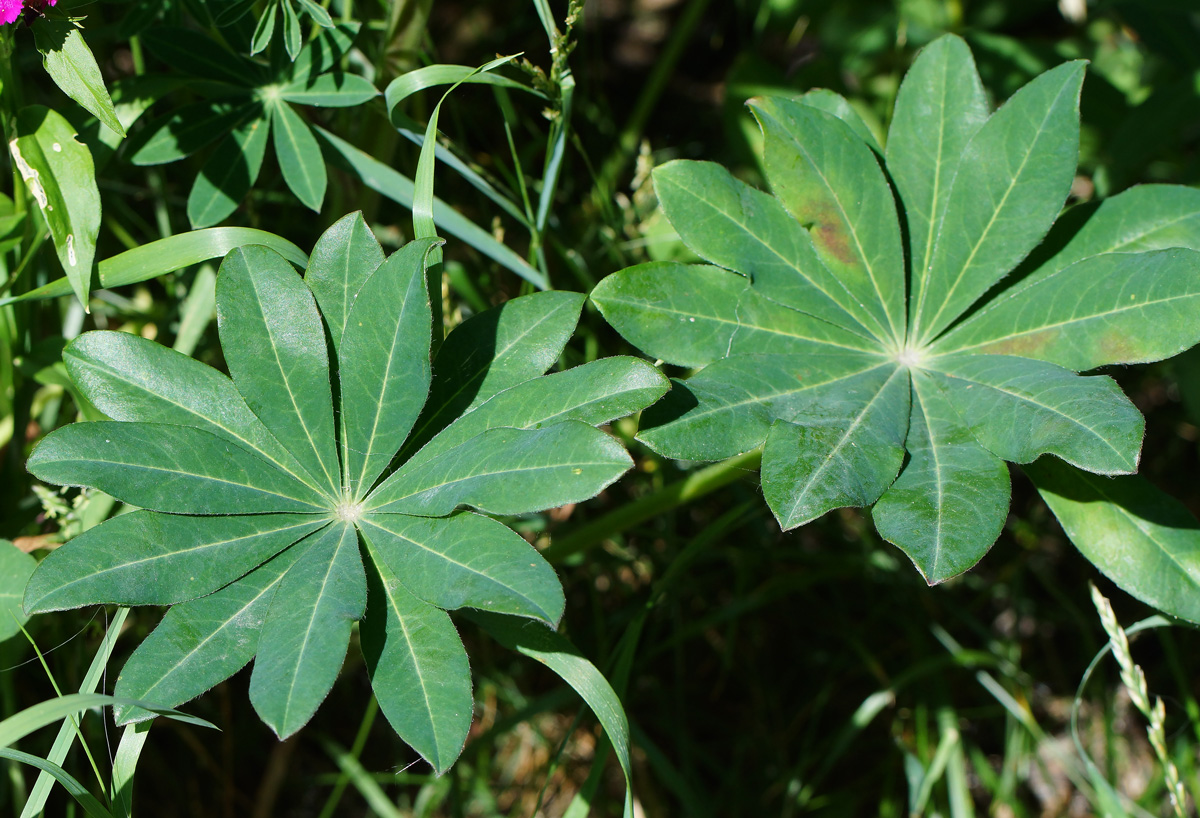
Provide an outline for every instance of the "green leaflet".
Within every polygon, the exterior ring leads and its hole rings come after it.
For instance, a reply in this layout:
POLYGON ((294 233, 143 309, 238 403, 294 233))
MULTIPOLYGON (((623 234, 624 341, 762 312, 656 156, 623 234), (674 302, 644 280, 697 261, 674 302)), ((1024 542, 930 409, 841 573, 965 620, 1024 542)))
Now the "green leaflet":
POLYGON ((920 303, 940 225, 945 214, 952 181, 959 167, 966 144, 988 118, 987 100, 970 51, 965 42, 957 37, 942 37, 922 49, 902 82, 897 96, 887 144, 886 161, 904 208, 911 243, 913 292, 910 299, 909 321, 915 320, 916 305, 920 303))
POLYGON ((301 464, 330 492, 339 491, 338 460, 334 444, 331 388, 324 330, 312 294, 278 253, 253 246, 233 250, 221 265, 217 281, 218 317, 220 333, 233 381, 251 409, 301 464))
POLYGON ((269 514, 219 517, 209 520, 140 510, 114 518, 110 523, 91 529, 52 553, 25 591, 24 607, 33 613, 115 602, 122 605, 169 605, 207 595, 245 575, 287 547, 324 525, 326 521, 310 515, 269 514))
POLYGON ((257 179, 265 156, 270 119, 257 116, 233 129, 221 142, 206 161, 189 194, 187 205, 188 218, 194 229, 215 225, 233 213, 257 179))
POLYGON ((369 81, 359 75, 334 72, 293 81, 280 89, 279 94, 282 99, 292 103, 325 107, 347 107, 361 105, 380 94, 369 81))
POLYGON ((154 510, 190 514, 317 512, 324 499, 309 487, 233 443, 200 429, 157 423, 94 422, 73 424, 55 431, 36 447, 26 466, 39 479, 52 483, 93 487, 133 505, 154 510))
POLYGON ((564 595, 551 566, 520 536, 495 520, 473 513, 459 513, 446 518, 420 518, 397 514, 372 514, 365 517, 363 532, 372 549, 415 597, 445 610, 471 607, 539 619, 554 628, 563 614, 564 595))
POLYGON ((100 228, 101 206, 92 157, 88 147, 75 139, 75 130, 61 114, 42 106, 29 106, 21 110, 16 117, 15 136, 9 143, 9 149, 16 167, 49 229, 59 261, 76 296, 86 309, 91 285, 96 242, 100 228))
POLYGON ((300 201, 312 210, 319 212, 324 198, 327 182, 327 176, 324 162, 318 143, 310 128, 288 103, 278 100, 270 108, 275 151, 285 182, 300 201))
POLYGON ((242 100, 219 99, 212 101, 195 103, 182 107, 146 126, 140 134, 130 139, 126 149, 133 164, 146 166, 174 162, 194 153, 252 117, 259 108, 258 103, 242 100))
POLYGON ((1186 508, 1139 477, 1106 478, 1093 476, 1047 457, 1023 468, 1063 526, 1064 531, 1079 550, 1108 577, 1132 595, 1172 615, 1194 622, 1200 622, 1200 526, 1186 508))
POLYGON ((657 169, 655 179, 664 214, 690 250, 719 266, 653 262, 618 271, 599 283, 591 296, 608 322, 649 356, 698 369, 642 415, 639 438, 657 452, 683 460, 717 460, 762 447, 762 494, 783 528, 794 527, 836 507, 871 505, 879 533, 905 551, 931 583, 968 570, 998 537, 1009 505, 1005 460, 1027 464, 1047 452, 1099 475, 1135 471, 1145 422, 1111 379, 1076 375, 1103 365, 1158 360, 1200 342, 1200 324, 1192 320, 1200 278, 1200 195, 1183 188, 1149 186, 1126 192, 1054 224, 1071 185, 1077 160, 1082 62, 1066 63, 1036 78, 991 114, 967 43, 949 34, 926 46, 901 84, 883 156, 862 119, 836 94, 815 91, 798 100, 765 98, 750 102, 764 134, 764 172, 772 194, 753 190, 713 164, 678 161, 657 169), (1020 265, 1054 225, 1052 248, 1020 265), (1020 277, 1004 292, 995 286, 1015 269, 1020 277))
POLYGON ((25 586, 37 565, 35 558, 16 548, 10 541, 0 539, 0 643, 20 632, 20 628, 28 619, 21 602, 25 586))
POLYGON ((359 553, 357 532, 352 524, 336 523, 319 532, 281 580, 261 631, 250 687, 250 698, 258 715, 283 739, 294 733, 308 721, 327 694, 337 676, 346 652, 353 622, 364 615, 366 603, 366 578, 359 553))
POLYGON ((47 72, 60 88, 117 135, 124 137, 125 131, 119 120, 97 64, 78 27, 71 21, 43 18, 33 26, 36 47, 43 56, 43 64, 47 72))
POLYGON ((1002 460, 979 446, 935 383, 926 376, 914 377, 911 421, 906 445, 910 458, 897 479, 874 506, 873 517, 880 535, 903 550, 931 585, 962 574, 980 560, 997 538, 1007 516, 1010 492, 1009 474, 1002 460))
POLYGON ((473 707, 467 654, 448 614, 415 598, 373 552, 369 599, 371 603, 361 629, 362 648, 372 679, 375 695, 385 716, 400 736, 430 762, 437 774, 446 771, 461 751, 470 728, 473 707))
POLYGON ((432 315, 427 291, 426 260, 431 250, 443 242, 439 239, 421 239, 409 243, 380 266, 362 286, 351 311, 342 337, 340 379, 344 449, 342 458, 346 491, 359 500, 370 490, 407 437, 424 404, 431 376, 429 355, 432 315))
POLYGON ((495 514, 519 514, 579 502, 600 492, 631 467, 633 462, 614 438, 586 424, 568 420, 541 429, 525 430, 502 427, 491 429, 437 456, 414 465, 404 464, 365 501, 365 510, 374 513, 394 513, 441 517, 464 505, 495 514))
MULTIPOLYGON (((594 427, 647 405, 667 389, 666 379, 650 365, 630 359, 603 360, 545 378, 575 327, 583 297, 553 292, 517 299, 456 327, 431 367, 432 314, 426 288, 428 253, 440 239, 415 240, 387 259, 358 214, 343 218, 319 239, 303 279, 285 257, 263 246, 238 247, 223 262, 214 287, 221 341, 232 378, 144 339, 117 332, 87 332, 69 345, 65 358, 81 400, 90 394, 115 420, 74 424, 52 432, 37 446, 28 466, 40 478, 63 485, 94 485, 142 509, 98 525, 42 562, 28 583, 27 604, 40 610, 95 603, 176 604, 127 664, 117 685, 123 692, 181 704, 254 661, 250 698, 261 717, 282 737, 306 724, 339 674, 354 621, 365 616, 368 580, 376 591, 362 628, 363 647, 377 695, 391 723, 440 772, 461 752, 472 710, 469 667, 446 610, 465 606, 556 623, 563 613, 563 594, 552 569, 521 537, 496 520, 455 510, 461 504, 513 514, 587 499, 612 482, 633 464, 617 440, 594 427)), ((150 718, 136 701, 118 710, 122 722, 150 718)))

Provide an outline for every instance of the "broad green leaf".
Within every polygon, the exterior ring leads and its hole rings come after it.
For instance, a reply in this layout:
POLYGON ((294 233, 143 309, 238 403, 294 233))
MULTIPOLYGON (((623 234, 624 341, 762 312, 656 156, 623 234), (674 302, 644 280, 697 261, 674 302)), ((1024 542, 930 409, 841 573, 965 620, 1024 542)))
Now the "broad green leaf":
POLYGON ((1200 525, 1183 505, 1137 476, 1109 478, 1086 473, 1049 457, 1023 467, 1079 552, 1121 588, 1141 600, 1172 615, 1200 623, 1200 525))
POLYGON ((780 421, 772 425, 765 442, 762 463, 762 488, 766 500, 784 530, 789 530, 814 519, 835 508, 870 506, 894 482, 903 462, 910 394, 909 379, 905 368, 895 367, 875 393, 847 417, 802 424, 780 421))
POLYGON ((369 607, 361 629, 361 646, 380 708, 400 737, 430 763, 438 775, 446 771, 461 754, 471 723, 473 704, 467 655, 448 614, 412 596, 377 554, 372 552, 373 570, 369 571, 369 607))
POLYGON ((232 53, 215 40, 200 31, 180 27, 164 26, 142 34, 142 38, 148 50, 156 57, 182 73, 246 88, 256 88, 265 78, 264 71, 259 64, 232 53))
POLYGON ((910 237, 913 290, 910 299, 910 320, 916 320, 915 307, 919 301, 937 237, 937 230, 945 214, 950 188, 967 143, 989 117, 989 110, 985 93, 969 49, 962 39, 954 35, 945 35, 922 49, 903 80, 897 95, 887 143, 887 164, 903 205, 910 237))
POLYGON ((25 591, 25 608, 32 612, 62 610, 95 604, 146 605, 170 605, 210 594, 257 567, 286 548, 328 522, 314 515, 271 514, 201 518, 141 510, 117 516, 77 537, 52 553, 41 563, 25 591))
POLYGON ((933 348, 938 351, 1014 355, 1048 361, 1075 371, 1086 371, 1103 365, 1148 362, 1169 358, 1200 342, 1200 322, 1194 320, 1200 308, 1200 253, 1186 248, 1137 253, 1120 252, 1091 256, 998 298, 942 338, 933 348))
POLYGON ((339 350, 346 322, 359 291, 364 283, 384 261, 384 254, 378 242, 367 226, 360 211, 338 220, 317 240, 303 279, 314 295, 329 331, 335 351, 339 350))
POLYGON ((1077 466, 1099 474, 1131 473, 1136 471, 1144 428, 1142 416, 1111 378, 1104 376, 1083 377, 1053 364, 1000 355, 955 355, 936 358, 929 364, 932 377, 982 446, 1006 461, 1028 463, 1047 452, 1077 466))
POLYGON ((59 765, 34 755, 6 748, 0 748, 0 758, 18 762, 31 766, 53 777, 64 789, 83 809, 85 813, 92 818, 113 818, 112 814, 82 784, 59 765))
MULTIPOLYGON (((236 673, 255 656, 262 627, 280 582, 287 571, 313 542, 312 536, 286 550, 237 581, 210 595, 173 606, 155 629, 138 647, 126 662, 117 680, 115 690, 121 696, 178 706, 198 696, 236 673)), ((119 705, 113 708, 117 725, 150 719, 153 714, 141 708, 119 705)))
POLYGON ((75 23, 66 20, 43 18, 32 26, 37 49, 42 54, 44 67, 60 89, 119 136, 125 137, 125 130, 118 118, 95 58, 75 23))
POLYGON ((1183 186, 1148 184, 1132 188, 1102 201, 1095 211, 1062 249, 1012 289, 1035 283, 1083 259, 1110 253, 1140 253, 1178 247, 1200 250, 1200 190, 1183 186))
POLYGON ((845 97, 829 89, 815 88, 806 92, 797 99, 802 103, 835 117, 843 122, 869 147, 877 154, 883 156, 883 151, 876 137, 860 114, 845 97))
POLYGON ((564 421, 541 429, 527 430, 504 428, 492 429, 423 463, 402 466, 365 501, 366 511, 443 517, 462 505, 497 514, 519 514, 577 502, 593 497, 631 467, 633 462, 614 438, 582 422, 564 421))
POLYGON ((358 75, 339 72, 333 72, 292 82, 279 89, 279 97, 288 102, 321 107, 350 107, 361 105, 379 95, 378 90, 366 79, 358 75))
POLYGON ((577 692, 600 721, 615 751, 626 780, 626 790, 623 818, 633 818, 632 785, 629 728, 627 719, 619 698, 603 675, 565 637, 537 623, 500 615, 474 611, 468 616, 503 645, 547 666, 577 692))
POLYGON ((949 192, 936 243, 915 311, 913 335, 923 343, 935 337, 1016 265, 1043 238, 1062 208, 1074 177, 1078 156, 1080 91, 1085 63, 1076 60, 1045 72, 1020 90, 977 131, 967 144, 949 192))
POLYGON ((230 379, 216 370, 180 353, 130 333, 94 330, 80 335, 64 349, 63 359, 71 378, 85 397, 112 420, 171 424, 199 428, 225 438, 260 455, 300 481, 315 487, 315 481, 248 408, 230 379))
POLYGON ((75 129, 57 112, 41 106, 31 106, 21 109, 16 118, 15 136, 8 145, 16 167, 49 228, 58 258, 72 290, 87 310, 96 242, 100 228, 101 204, 90 150, 75 139, 75 129))
POLYGON ((20 627, 29 619, 23 608, 22 600, 26 584, 38 564, 34 557, 16 548, 9 540, 0 539, 0 643, 20 632, 20 627))
POLYGON ((575 328, 585 297, 576 293, 553 291, 517 298, 472 317, 457 327, 440 347, 433 365, 433 380, 423 413, 406 448, 411 451, 425 442, 455 418, 507 388, 543 374, 556 362, 575 328))
POLYGON ((221 265, 217 280, 217 305, 220 337, 233 381, 249 407, 293 455, 330 493, 340 491, 339 463, 335 447, 331 388, 325 334, 312 294, 283 258, 267 248, 249 246, 233 250, 221 265))
POLYGON ((260 109, 260 103, 236 97, 194 103, 182 107, 149 124, 129 140, 126 154, 134 165, 144 166, 162 164, 177 161, 199 150, 255 116, 260 109))
MULTIPOLYGON (((434 222, 445 232, 463 241, 481 253, 522 278, 541 290, 549 289, 549 283, 543 273, 532 266, 514 251, 499 241, 489 232, 460 214, 450 205, 435 197, 433 201, 434 222)), ((413 208, 415 193, 413 181, 328 131, 318 126, 314 130, 348 171, 354 174, 369 188, 407 208, 413 208)))
POLYGON ((839 302, 882 342, 903 338, 905 321, 905 276, 900 230, 890 189, 873 152, 840 120, 815 108, 781 98, 757 98, 750 103, 765 135, 765 172, 776 195, 797 221, 809 230, 818 256, 853 297, 839 302))
POLYGON ((443 242, 439 239, 420 239, 410 242, 381 265, 361 287, 347 321, 340 350, 340 400, 343 441, 344 488, 358 501, 371 489, 406 439, 425 402, 431 377, 430 348, 432 314, 427 290, 426 263, 430 251, 443 242))
POLYGON ((775 197, 746 185, 716 163, 677 160, 654 169, 655 191, 665 214, 687 247, 712 263, 750 277, 757 293, 792 308, 858 332, 869 332, 842 305, 851 303, 853 297, 818 258, 810 235, 775 197))
MULTIPOLYGON (((274 234, 251 228, 225 227, 198 230, 169 237, 145 244, 99 262, 98 270, 101 287, 109 288, 137 283, 211 259, 223 256, 233 249, 246 244, 256 244, 268 247, 283 255, 290 263, 303 267, 308 257, 292 243, 274 234)), ((0 298, 0 305, 58 297, 72 292, 68 279, 63 278, 21 295, 0 298)))
POLYGON ((796 423, 837 423, 851 417, 880 390, 895 369, 893 362, 863 353, 830 352, 817 348, 804 353, 799 347, 792 355, 739 355, 719 360, 685 382, 677 382, 664 400, 644 412, 638 438, 659 453, 680 459, 719 460, 754 449, 765 441, 773 423, 780 419, 796 423))
POLYGON ((519 535, 494 519, 471 513, 459 513, 446 518, 422 518, 399 514, 368 514, 363 521, 363 534, 373 550, 414 596, 445 611, 466 607, 539 619, 555 627, 563 614, 564 596, 555 572, 542 556, 519 535))
POLYGON ((225 137, 213 152, 197 176, 188 197, 187 212, 190 223, 195 228, 208 227, 223 220, 235 211, 258 177, 266 151, 270 120, 260 116, 238 126, 225 137))
POLYGON ((913 376, 912 412, 906 445, 910 457, 897 479, 874 506, 873 515, 878 533, 906 553, 930 585, 942 582, 968 570, 983 557, 1000 534, 1009 509, 1010 485, 1008 471, 1003 461, 980 446, 934 382, 918 371, 913 376))
POLYGON ((813 341, 853 350, 870 350, 873 343, 853 332, 767 300, 743 277, 715 267, 664 262, 653 262, 631 267, 603 279, 590 296, 608 322, 648 355, 682 366, 704 366, 733 353, 787 353, 792 345, 813 341))
POLYGON ((327 176, 323 157, 318 144, 309 127, 290 105, 278 100, 271 107, 275 151, 285 182, 301 202, 314 211, 320 211, 327 184, 327 176))
POLYGON ((250 55, 258 54, 267 48, 275 32, 279 4, 275 2, 269 2, 264 13, 257 22, 251 40, 250 55))
POLYGON ((653 403, 669 390, 669 381, 655 368, 644 361, 627 357, 611 357, 594 361, 566 371, 531 379, 499 393, 480 406, 455 420, 408 461, 410 467, 444 452, 492 428, 507 427, 522 429, 540 428, 565 420, 574 420, 596 426, 633 413, 653 403))
POLYGON ((281 580, 262 629, 250 685, 250 699, 259 716, 283 740, 307 724, 333 685, 345 656, 353 622, 363 616, 366 604, 366 580, 355 526, 339 522, 312 536, 312 542, 281 580))
POLYGON ((262 459, 224 439, 197 428, 153 423, 98 422, 73 424, 54 431, 36 446, 26 466, 38 479, 55 484, 93 487, 138 507, 183 514, 221 514, 287 512, 314 513, 324 505, 314 491, 262 459))

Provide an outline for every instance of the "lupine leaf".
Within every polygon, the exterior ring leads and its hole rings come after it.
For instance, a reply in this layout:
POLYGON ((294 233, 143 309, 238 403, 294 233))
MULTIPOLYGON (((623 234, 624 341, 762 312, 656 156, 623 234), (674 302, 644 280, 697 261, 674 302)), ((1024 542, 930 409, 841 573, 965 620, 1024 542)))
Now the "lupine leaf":
POLYGON ((119 120, 97 64, 78 27, 71 21, 52 19, 41 19, 33 27, 36 48, 43 56, 43 63, 49 75, 62 90, 116 134, 124 138, 125 131, 119 120))
POLYGON ((188 198, 187 207, 188 218, 194 228, 207 227, 218 223, 234 212, 257 179, 264 159, 271 121, 264 117, 256 117, 237 127, 226 136, 213 152, 196 178, 188 198))
POLYGON ((318 240, 314 247, 305 275, 305 282, 313 293, 328 327, 334 350, 339 350, 346 322, 358 293, 364 283, 384 261, 384 254, 378 242, 367 226, 360 211, 337 220, 318 240))
POLYGON ((314 211, 320 211, 327 184, 327 176, 323 157, 319 146, 309 126, 287 102, 279 101, 271 106, 272 125, 275 151, 285 182, 301 202, 314 211))
POLYGON ((292 103, 325 107, 350 107, 360 105, 379 95, 378 90, 366 79, 357 75, 338 72, 332 72, 301 80, 294 81, 282 87, 279 92, 280 98, 292 103))

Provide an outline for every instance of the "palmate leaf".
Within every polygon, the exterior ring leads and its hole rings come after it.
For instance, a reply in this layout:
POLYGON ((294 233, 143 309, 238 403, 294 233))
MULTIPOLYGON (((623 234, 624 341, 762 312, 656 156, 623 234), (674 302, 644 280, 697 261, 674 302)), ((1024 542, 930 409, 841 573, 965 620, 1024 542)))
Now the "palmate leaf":
POLYGON ((792 528, 839 506, 872 507, 879 533, 906 552, 929 582, 939 582, 971 568, 999 536, 1010 503, 1006 461, 1025 464, 1049 454, 1095 475, 1130 474, 1138 467, 1144 422, 1110 377, 1078 374, 1105 365, 1159 360, 1200 342, 1200 322, 1193 320, 1200 286, 1200 196, 1190 190, 1159 185, 1135 189, 1102 203, 1087 220, 1067 219, 1055 228, 1057 250, 1023 264, 1020 278, 1005 290, 997 287, 1050 232, 1069 192, 1078 153, 1081 62, 1066 63, 1033 80, 992 114, 967 43, 949 34, 923 49, 900 86, 884 152, 845 102, 828 91, 794 100, 773 98, 750 101, 764 134, 764 169, 772 193, 754 190, 714 163, 675 160, 653 171, 662 210, 688 248, 713 265, 654 263, 629 267, 602 280, 591 296, 608 322, 649 356, 698 370, 642 415, 641 440, 662 454, 685 460, 720 460, 761 446, 763 495, 783 528, 792 528))
MULTIPOLYGON (((387 258, 358 213, 339 220, 318 240, 303 279, 283 257, 261 245, 233 249, 222 264, 215 286, 220 336, 232 378, 145 339, 118 332, 86 332, 66 348, 67 367, 80 391, 113 420, 75 424, 52 432, 34 450, 28 468, 53 483, 94 486, 142 509, 110 520, 71 541, 41 563, 25 589, 26 611, 54 610, 100 603, 173 605, 160 625, 131 657, 116 685, 123 695, 180 705, 254 661, 249 695, 257 713, 281 738, 293 734, 311 718, 339 674, 355 620, 362 619, 362 646, 381 707, 399 733, 441 773, 460 754, 473 708, 467 657, 446 610, 470 608, 556 625, 564 609, 563 593, 552 568, 529 544, 502 523, 466 509, 521 514, 590 498, 633 464, 618 441, 596 427, 648 405, 666 393, 669 382, 651 365, 629 358, 603 360, 547 376, 577 323, 582 295, 552 292, 526 296, 474 317, 451 333, 431 364, 432 326, 427 264, 440 239, 415 240, 387 258)), ((118 710, 120 722, 139 721, 152 715, 133 706, 118 710)))

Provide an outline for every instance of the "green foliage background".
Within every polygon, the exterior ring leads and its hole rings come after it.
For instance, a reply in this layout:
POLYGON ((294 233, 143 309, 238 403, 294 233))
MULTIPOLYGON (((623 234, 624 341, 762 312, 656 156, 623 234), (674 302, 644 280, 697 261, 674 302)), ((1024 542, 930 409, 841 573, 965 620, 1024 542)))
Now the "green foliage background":
MULTIPOLYGON (((1014 474, 1012 509, 997 544, 972 572, 931 590, 858 511, 836 512, 785 536, 770 516, 748 462, 713 470, 662 459, 633 442, 634 423, 613 426, 635 454, 636 470, 593 502, 511 520, 556 566, 566 590, 565 632, 622 692, 635 743, 635 789, 647 816, 954 813, 1069 814, 1107 804, 1105 790, 1072 747, 1067 723, 1078 680, 1106 639, 1088 599, 1087 580, 1097 581, 1127 623, 1151 612, 1106 583, 1072 548, 1028 481, 1014 474)), ((1187 0, 1088 3, 1086 20, 1071 21, 1054 2, 719 0, 589 0, 574 33, 572 110, 558 182, 540 230, 536 187, 562 116, 562 62, 554 65, 534 4, 521 0, 356 4, 362 60, 380 91, 395 77, 428 63, 482 64, 497 53, 524 52, 549 100, 477 86, 459 88, 442 108, 440 124, 465 172, 439 165, 435 192, 478 232, 446 245, 446 323, 532 290, 528 273, 545 273, 555 289, 586 292, 611 271, 649 260, 693 260, 656 210, 648 169, 677 157, 718 161, 760 188, 757 127, 743 104, 749 96, 830 88, 844 95, 879 136, 914 51, 946 30, 969 42, 991 100, 1003 100, 1035 75, 1070 58, 1091 60, 1081 99, 1083 146, 1070 219, 1137 182, 1200 183, 1200 26, 1187 0), (471 178, 483 179, 513 205, 507 209, 471 178), (496 238, 517 260, 504 256, 477 235, 496 238)), ((555 676, 464 626, 475 688, 476 719, 459 765, 438 779, 372 715, 367 676, 355 652, 310 728, 283 745, 249 711, 246 672, 194 703, 189 710, 220 725, 221 734, 165 721, 138 769, 137 800, 158 815, 361 815, 373 783, 407 815, 490 815, 564 814, 580 792, 599 815, 619 814, 623 785, 594 720, 555 676)), ((69 536, 110 509, 35 494, 23 464, 34 439, 90 410, 73 394, 60 366, 63 337, 85 326, 139 332, 224 369, 211 312, 212 266, 194 265, 164 277, 98 294, 88 317, 67 298, 14 305, 0 312, 0 412, 9 440, 0 463, 0 537, 69 536)), ((226 224, 275 232, 304 249, 341 214, 360 209, 389 252, 412 237, 410 211, 362 183, 336 138, 411 178, 420 149, 402 133, 429 119, 438 90, 342 109, 296 107, 322 141, 329 179, 317 213, 289 193, 287 174, 271 150, 242 206, 226 224)), ((172 165, 133 164, 41 72, 30 31, 15 34, 22 96, 71 117, 96 158, 104 214, 97 259, 189 229, 188 194, 219 142, 172 165)), ((1148 419, 1140 474, 1199 512, 1200 358, 1193 352, 1160 365, 1109 370, 1148 419)), ((1155 815, 1163 797, 1145 740, 1104 664, 1080 704, 1080 733, 1102 776, 1155 815)), ((1168 705, 1168 731, 1188 786, 1195 788, 1200 737, 1200 635, 1179 627, 1142 634, 1133 652, 1168 705)), ((131 2, 86 5, 86 36, 109 82, 167 68, 152 49, 128 38, 153 24, 183 24, 203 9, 196 3, 131 2)), ((77 689, 110 615, 92 610, 34 617, 34 633, 64 689, 77 689)), ((34 664, 27 644, 0 642, 0 707, 6 715, 53 695, 34 664)), ((589 307, 561 362, 563 368, 633 350, 589 307)), ((14 294, 57 279, 62 271, 48 245, 11 286, 14 294)), ((135 609, 115 650, 115 669, 159 619, 152 609, 135 609)), ((205 89, 183 87, 151 113, 203 99, 205 89)), ((19 801, 19 788, 0 777, 0 811, 19 801)), ((249 16, 225 33, 250 43, 255 31, 249 16)), ((93 746, 104 746, 98 719, 83 723, 93 746)), ((66 797, 57 793, 46 814, 61 814, 66 797)))

